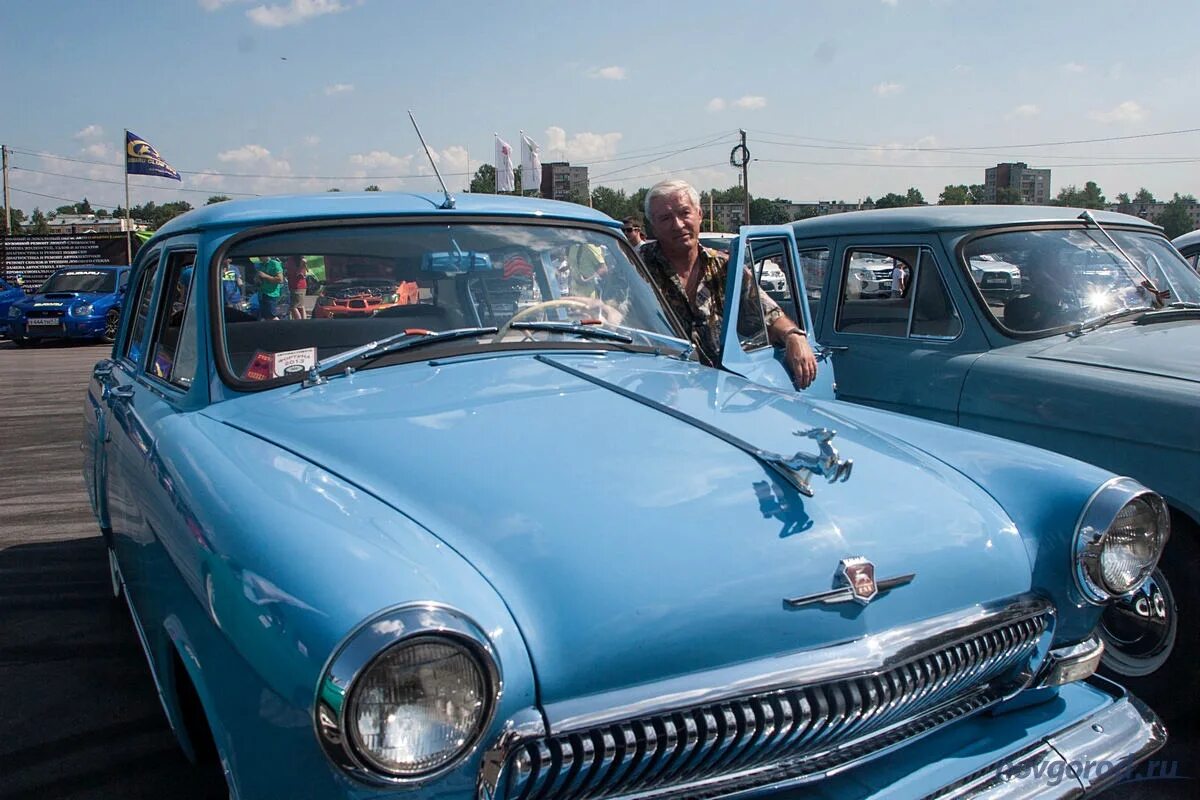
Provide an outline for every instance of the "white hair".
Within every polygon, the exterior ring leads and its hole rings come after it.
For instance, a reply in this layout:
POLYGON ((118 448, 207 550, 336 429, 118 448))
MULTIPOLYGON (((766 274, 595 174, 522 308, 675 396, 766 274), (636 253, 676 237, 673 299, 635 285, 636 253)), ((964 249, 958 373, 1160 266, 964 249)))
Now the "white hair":
POLYGON ((700 210, 700 196, 694 187, 686 181, 678 179, 660 181, 653 185, 646 194, 644 202, 644 211, 647 221, 653 226, 650 208, 653 200, 659 197, 669 197, 681 193, 685 193, 696 208, 700 210))

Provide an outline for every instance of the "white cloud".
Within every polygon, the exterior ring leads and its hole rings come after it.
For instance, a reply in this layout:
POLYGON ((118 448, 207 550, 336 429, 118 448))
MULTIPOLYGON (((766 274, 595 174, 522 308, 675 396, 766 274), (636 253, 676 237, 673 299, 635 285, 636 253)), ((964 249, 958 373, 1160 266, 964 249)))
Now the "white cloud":
POLYGON ((468 160, 469 154, 466 148, 455 145, 433 153, 440 169, 444 170, 444 174, 465 175, 468 171, 468 160))
POLYGON ((959 74, 971 74, 973 71, 973 67, 969 65, 961 64, 957 64, 951 69, 952 73, 959 74))
POLYGON ((367 177, 371 172, 392 171, 406 174, 410 171, 413 159, 412 155, 397 156, 387 151, 377 150, 362 154, 354 154, 350 156, 350 162, 359 169, 355 174, 361 177, 367 177))
POLYGON ((1076 62, 1068 62, 1062 66, 1063 71, 1076 74, 1084 73, 1086 69, 1084 66, 1076 62))
POLYGON ((898 6, 899 0, 882 0, 883 4, 894 8, 898 6))
POLYGON ((1147 115, 1145 110, 1135 101, 1126 101, 1107 111, 1094 111, 1089 113, 1089 118, 1102 123, 1129 123, 1142 121, 1147 115))
POLYGON ((624 80, 627 76, 625 68, 618 66, 607 66, 600 68, 594 68, 588 71, 589 77, 611 80, 624 80))
POLYGON ((324 90, 324 94, 328 96, 345 93, 349 93, 354 91, 354 84, 337 83, 335 84, 327 85, 324 90))
POLYGON ((873 87, 873 92, 877 95, 881 97, 887 96, 899 93, 904 90, 904 85, 891 82, 882 82, 873 87))
POLYGON ((587 132, 578 133, 568 139, 565 130, 560 127, 553 126, 546 129, 545 134, 546 143, 542 153, 543 162, 562 159, 564 160, 585 162, 613 157, 623 134, 614 132, 602 134, 587 132))
POLYGON ((733 104, 742 109, 753 110, 764 108, 767 104, 766 98, 761 96, 756 96, 746 95, 735 101, 733 104))
POLYGON ((82 153, 98 160, 115 160, 116 154, 108 142, 96 142, 82 149, 82 153))
POLYGON ((222 7, 230 4, 234 2, 244 2, 244 0, 198 0, 199 5, 206 11, 213 11, 218 10, 222 7))
POLYGON ((1028 118, 1036 116, 1040 113, 1039 107, 1034 104, 1022 104, 1014 108, 1005 118, 1028 118))
POLYGON ((313 135, 309 135, 304 137, 303 142, 306 146, 314 147, 320 144, 321 140, 320 136, 313 135))
POLYGON ((348 10, 348 6, 337 0, 291 0, 285 5, 260 5, 247 11, 246 16, 258 26, 276 28, 300 24, 312 18, 348 10))
POLYGON ((715 97, 710 100, 706 105, 706 109, 711 112, 716 112, 724 110, 726 107, 726 102, 723 98, 715 97))
POLYGON ((78 140, 85 139, 97 138, 104 135, 104 130, 98 125, 90 124, 74 134, 73 138, 78 140))
POLYGON ((273 176, 286 176, 292 173, 291 165, 286 159, 274 158, 268 149, 256 144, 248 144, 239 148, 228 150, 220 153, 216 156, 220 162, 234 164, 243 169, 250 168, 262 173, 273 176))

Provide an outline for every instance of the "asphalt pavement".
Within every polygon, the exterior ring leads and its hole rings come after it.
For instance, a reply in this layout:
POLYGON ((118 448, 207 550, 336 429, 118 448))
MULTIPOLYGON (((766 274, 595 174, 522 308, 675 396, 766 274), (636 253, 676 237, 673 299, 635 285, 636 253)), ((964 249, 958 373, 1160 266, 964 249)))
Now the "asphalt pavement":
MULTIPOLYGON (((152 681, 124 604, 111 599, 103 546, 89 508, 81 474, 82 406, 91 365, 108 354, 104 346, 66 343, 22 349, 0 339, 0 799, 9 800, 85 800, 149 798, 192 800, 215 796, 178 749, 158 703, 152 681)), ((1200 740, 1176 735, 1140 775, 1175 776, 1121 784, 1105 793, 1102 800, 1190 799, 1200 794, 1200 740)))

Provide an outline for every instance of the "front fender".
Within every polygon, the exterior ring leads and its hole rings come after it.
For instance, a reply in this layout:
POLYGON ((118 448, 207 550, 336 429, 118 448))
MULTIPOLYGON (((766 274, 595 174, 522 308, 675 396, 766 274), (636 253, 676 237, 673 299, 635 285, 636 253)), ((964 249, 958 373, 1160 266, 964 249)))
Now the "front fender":
POLYGON ((948 465, 976 484, 996 500, 1016 526, 1030 560, 1034 588, 1052 599, 1060 614, 1054 644, 1079 642, 1096 626, 1101 609, 1085 601, 1073 581, 1073 536, 1082 511, 1096 490, 1114 475, 1108 471, 1074 459, 1017 442, 925 420, 880 411, 866 407, 842 405, 838 412, 882 433, 889 433, 948 465))

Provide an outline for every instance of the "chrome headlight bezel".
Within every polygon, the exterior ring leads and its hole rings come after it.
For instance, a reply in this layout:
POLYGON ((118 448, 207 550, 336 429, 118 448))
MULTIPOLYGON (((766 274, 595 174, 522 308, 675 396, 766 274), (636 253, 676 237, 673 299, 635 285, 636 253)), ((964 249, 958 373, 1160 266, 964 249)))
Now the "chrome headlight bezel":
POLYGON ((1100 605, 1135 590, 1153 570, 1164 549, 1170 533, 1169 509, 1161 496, 1129 478, 1120 477, 1109 480, 1095 492, 1086 505, 1076 525, 1073 543, 1073 570, 1076 585, 1085 600, 1090 603, 1100 605), (1126 506, 1139 501, 1149 505, 1155 515, 1158 538, 1157 554, 1132 587, 1124 591, 1117 591, 1105 583, 1100 560, 1110 531, 1119 514, 1126 506))
POLYGON ((459 766, 476 751, 495 714, 503 689, 499 660, 487 636, 473 620, 455 609, 431 603, 398 607, 385 611, 359 626, 336 649, 323 670, 314 705, 314 724, 317 737, 328 758, 352 777, 369 784, 388 786, 413 786, 431 780, 459 766), (438 640, 466 650, 473 658, 485 685, 485 707, 473 734, 450 759, 426 771, 404 773, 385 771, 357 750, 348 726, 347 714, 358 681, 378 659, 398 646, 418 640, 438 640))

